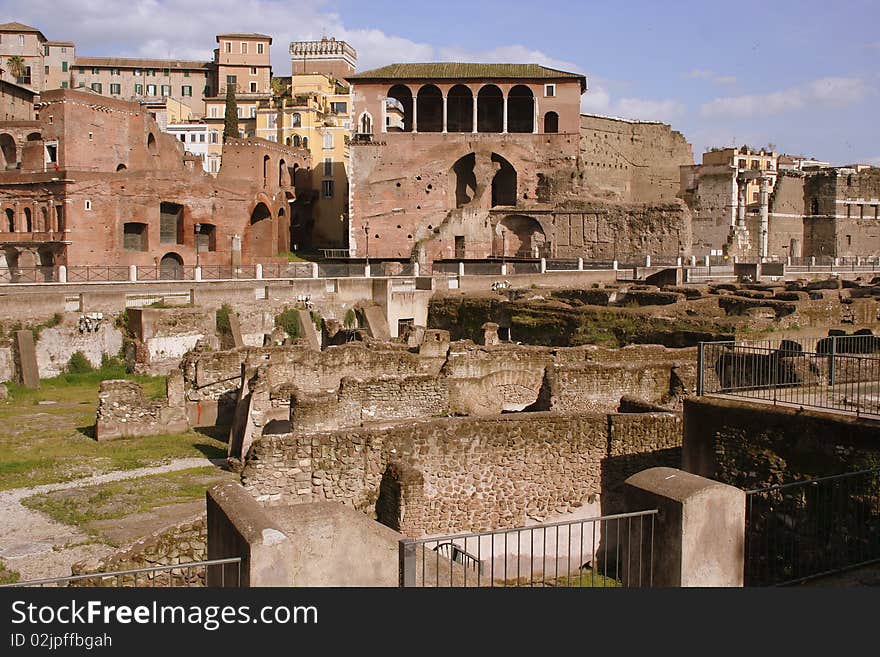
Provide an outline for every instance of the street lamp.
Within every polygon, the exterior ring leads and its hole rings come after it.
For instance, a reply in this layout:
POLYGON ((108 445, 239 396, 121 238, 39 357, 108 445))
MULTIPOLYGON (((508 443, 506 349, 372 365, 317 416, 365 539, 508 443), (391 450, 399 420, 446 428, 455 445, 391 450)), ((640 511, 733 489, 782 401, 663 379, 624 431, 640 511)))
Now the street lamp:
POLYGON ((502 254, 501 254, 503 264, 505 261, 506 254, 505 235, 506 231, 504 227, 501 227, 500 231, 501 235, 502 245, 502 254))
POLYGON ((369 232, 370 228, 368 220, 364 225, 364 229, 366 240, 366 264, 369 265, 369 232))
POLYGON ((198 238, 200 233, 201 227, 201 223, 194 223, 194 242, 196 257, 196 267, 199 268, 199 255, 200 247, 198 238))

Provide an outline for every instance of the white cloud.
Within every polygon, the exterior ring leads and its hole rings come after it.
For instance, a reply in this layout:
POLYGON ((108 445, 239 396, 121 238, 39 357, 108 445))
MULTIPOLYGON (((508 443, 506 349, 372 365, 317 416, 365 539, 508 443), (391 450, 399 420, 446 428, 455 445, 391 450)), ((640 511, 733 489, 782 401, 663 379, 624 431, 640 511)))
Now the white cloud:
POLYGON ((690 79, 695 79, 706 80, 714 84, 723 85, 728 85, 735 84, 737 80, 736 76, 728 75, 722 75, 707 69, 694 69, 682 75, 684 77, 690 79))
POLYGON ((828 77, 812 81, 803 85, 763 95, 745 95, 717 98, 700 106, 700 115, 706 118, 749 118, 782 114, 802 109, 811 105, 817 105, 825 107, 843 107, 860 101, 873 91, 862 78, 828 77))
POLYGON ((592 77, 590 81, 590 88, 582 98, 581 105, 581 111, 585 113, 601 114, 639 120, 671 122, 685 114, 685 107, 683 103, 670 99, 645 99, 633 97, 625 97, 614 100, 608 88, 608 82, 602 78, 592 77))

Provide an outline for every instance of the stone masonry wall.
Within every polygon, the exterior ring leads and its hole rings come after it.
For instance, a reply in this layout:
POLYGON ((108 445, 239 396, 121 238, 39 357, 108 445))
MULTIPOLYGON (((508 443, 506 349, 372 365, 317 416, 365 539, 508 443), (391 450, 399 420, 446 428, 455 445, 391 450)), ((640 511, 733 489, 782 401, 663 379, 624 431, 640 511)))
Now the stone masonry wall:
POLYGON ((177 433, 186 431, 188 427, 185 411, 182 404, 182 385, 179 374, 172 373, 168 378, 169 395, 164 399, 147 399, 142 388, 137 382, 122 380, 106 380, 102 382, 99 391, 96 427, 96 439, 100 441, 119 437, 146 436, 177 433), (171 403, 171 400, 178 400, 179 404, 171 403), (172 392, 172 388, 178 388, 177 392, 172 392))
MULTIPOLYGON (((391 464, 401 463, 420 472, 424 485, 416 486, 419 477, 407 477, 399 518, 402 532, 410 536, 517 526, 570 511, 595 498, 616 490, 631 468, 676 461, 681 431, 681 419, 675 414, 654 413, 623 416, 592 413, 570 414, 544 412, 511 414, 489 418, 450 418, 308 435, 294 434, 262 436, 254 442, 242 473, 242 484, 260 500, 271 505, 336 499, 372 515, 375 511, 383 479, 391 464)), ((614 500, 603 498, 603 507, 614 500)))

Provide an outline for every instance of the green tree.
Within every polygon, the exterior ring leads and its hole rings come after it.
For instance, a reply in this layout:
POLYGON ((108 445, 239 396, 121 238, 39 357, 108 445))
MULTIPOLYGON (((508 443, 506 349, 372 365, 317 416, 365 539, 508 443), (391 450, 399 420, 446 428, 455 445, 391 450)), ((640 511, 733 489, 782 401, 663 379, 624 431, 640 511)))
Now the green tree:
POLYGON ((230 137, 235 138, 239 138, 238 121, 238 112, 235 94, 234 85, 228 83, 225 103, 225 116, 224 139, 230 137))
POLYGON ((7 64, 10 73, 14 78, 19 79, 25 77, 26 69, 24 58, 15 54, 7 59, 7 64))

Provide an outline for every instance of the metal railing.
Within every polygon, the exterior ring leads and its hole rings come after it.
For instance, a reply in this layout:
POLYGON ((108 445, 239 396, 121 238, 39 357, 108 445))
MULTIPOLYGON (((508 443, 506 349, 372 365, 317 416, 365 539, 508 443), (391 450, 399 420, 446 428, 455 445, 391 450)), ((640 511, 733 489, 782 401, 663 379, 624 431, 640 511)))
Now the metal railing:
POLYGON ((698 350, 698 372, 697 391, 699 395, 719 395, 840 412, 852 413, 858 416, 880 417, 880 336, 856 335, 804 340, 809 350, 800 342, 784 339, 778 342, 757 343, 729 342, 700 343, 698 350))
POLYGON ((69 267, 67 273, 67 278, 68 282, 115 281, 125 281, 129 279, 130 271, 128 266, 84 266, 80 267, 69 267))
POLYGON ((57 281, 57 272, 55 268, 50 266, 44 266, 40 267, 18 267, 0 268, 0 283, 36 283, 53 282, 57 281))
POLYGON ((219 582, 219 586, 237 587, 241 586, 241 557, 228 558, 140 568, 43 579, 30 580, 0 585, 0 587, 63 587, 67 586, 84 587, 194 587, 206 586, 209 568, 212 575, 219 574, 214 578, 219 582))
POLYGON ((402 539, 399 543, 399 575, 401 587, 647 587, 653 584, 654 526, 657 510, 644 511, 481 532, 417 539, 402 539))
MULTIPOLYGON (((305 278, 312 278, 312 263, 308 262, 295 262, 293 263, 270 263, 262 265, 263 278, 270 279, 305 278)), ((203 271, 203 280, 204 278, 204 269, 203 271)))
POLYGON ((880 561, 880 469, 873 469, 747 491, 744 580, 747 586, 766 586, 796 583, 880 561))

